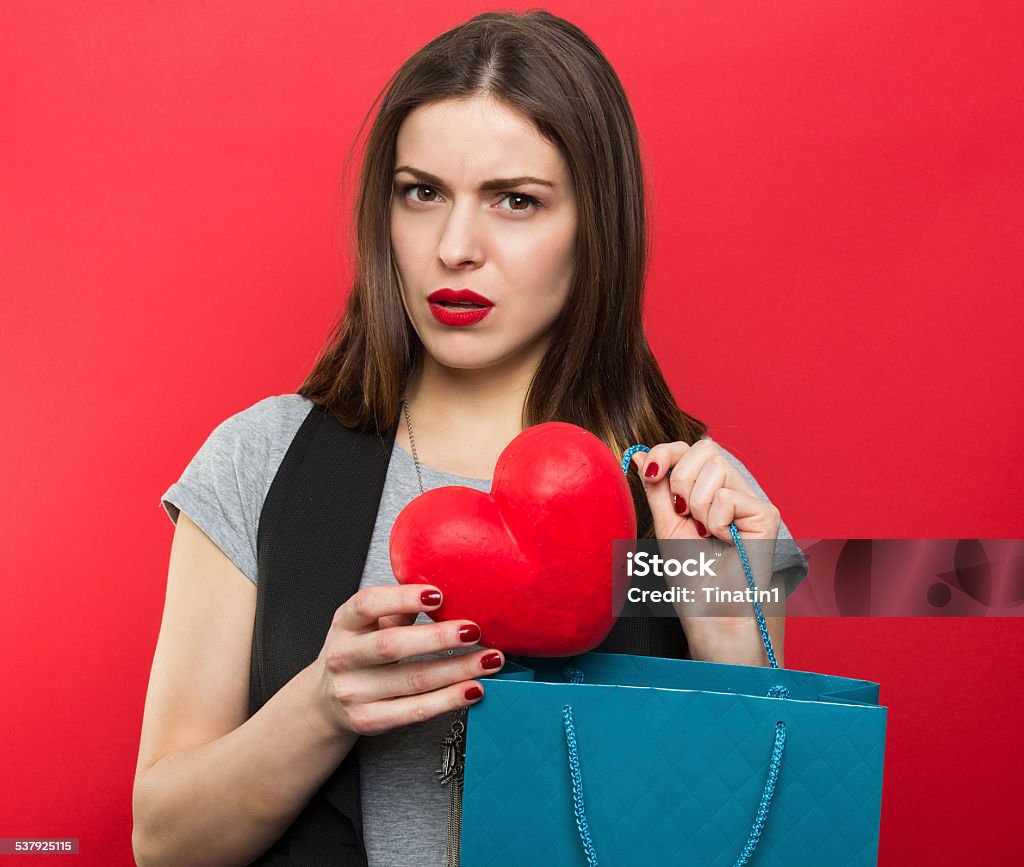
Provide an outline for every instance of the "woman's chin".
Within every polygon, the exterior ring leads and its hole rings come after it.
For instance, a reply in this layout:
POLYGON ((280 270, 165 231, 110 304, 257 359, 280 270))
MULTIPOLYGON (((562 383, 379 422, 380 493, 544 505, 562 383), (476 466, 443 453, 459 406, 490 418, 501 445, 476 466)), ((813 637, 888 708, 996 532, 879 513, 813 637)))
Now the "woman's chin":
POLYGON ((466 354, 449 353, 449 354, 432 355, 432 360, 440 366, 454 370, 463 370, 467 371, 488 369, 498 362, 496 358, 489 357, 470 356, 466 354))
POLYGON ((440 341, 434 345, 424 344, 425 353, 434 364, 450 369, 467 371, 488 369, 507 361, 510 356, 494 352, 493 346, 468 348, 464 346, 443 345, 446 341, 440 341))
POLYGON ((440 336, 428 333, 427 340, 421 340, 424 352, 434 363, 447 368, 467 371, 489 369, 496 373, 497 367, 511 372, 516 369, 532 371, 541 361, 550 339, 550 334, 543 334, 538 337, 531 337, 509 344, 497 345, 493 335, 488 336, 463 334, 445 334, 440 336))

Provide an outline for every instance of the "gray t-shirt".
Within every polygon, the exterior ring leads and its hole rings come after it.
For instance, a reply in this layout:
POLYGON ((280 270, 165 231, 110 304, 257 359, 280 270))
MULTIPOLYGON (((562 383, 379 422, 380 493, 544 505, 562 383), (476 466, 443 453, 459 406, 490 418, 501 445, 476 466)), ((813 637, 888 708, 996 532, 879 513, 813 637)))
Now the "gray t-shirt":
MULTIPOLYGON (((309 400, 295 393, 268 397, 218 424, 174 484, 162 495, 161 502, 173 522, 183 510, 253 583, 258 581, 256 541, 260 514, 272 481, 297 430, 313 405, 309 400)), ((369 867, 380 867, 415 862, 428 867, 443 867, 445 859, 448 790, 437 782, 435 772, 440 765, 442 740, 450 728, 454 712, 359 740, 363 832, 369 867)), ((390 530, 399 512, 420 492, 413 458, 395 441, 360 587, 397 583, 390 565, 389 548, 390 530)), ((807 574, 807 561, 783 523, 776 551, 775 569, 784 573, 787 596, 807 574)), ((489 493, 491 480, 455 476, 420 464, 426 490, 447 485, 462 485, 489 493)), ((739 461, 723 450, 759 495, 766 495, 739 461)), ((432 623, 424 613, 415 622, 432 623)), ((456 651, 462 653, 480 649, 473 646, 456 651)))

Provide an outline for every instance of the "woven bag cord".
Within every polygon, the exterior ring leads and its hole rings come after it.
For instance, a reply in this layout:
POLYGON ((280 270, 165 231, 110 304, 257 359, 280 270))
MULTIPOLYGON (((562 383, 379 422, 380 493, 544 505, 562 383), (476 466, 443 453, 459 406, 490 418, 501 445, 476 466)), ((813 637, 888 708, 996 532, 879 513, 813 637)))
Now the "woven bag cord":
MULTIPOLYGON (((564 705, 563 710, 563 723, 568 753, 570 777, 572 784, 575 821, 589 867, 597 867, 598 859, 587 820, 575 722, 571 705, 564 705)), ((776 788, 786 736, 786 727, 784 721, 777 721, 766 782, 747 840, 733 867, 745 867, 753 855, 762 833, 776 788)), ((778 665, 761 606, 757 597, 756 586, 745 548, 734 523, 730 523, 729 530, 738 552, 752 597, 756 619, 771 668, 777 669, 778 665)), ((583 672, 570 662, 563 668, 567 682, 577 684, 583 683, 583 672)), ((622 462, 623 473, 628 474, 631 456, 638 451, 649 452, 649 447, 637 444, 624 451, 622 462)), ((788 698, 789 692, 785 686, 778 684, 769 689, 767 696, 777 698, 788 698)))

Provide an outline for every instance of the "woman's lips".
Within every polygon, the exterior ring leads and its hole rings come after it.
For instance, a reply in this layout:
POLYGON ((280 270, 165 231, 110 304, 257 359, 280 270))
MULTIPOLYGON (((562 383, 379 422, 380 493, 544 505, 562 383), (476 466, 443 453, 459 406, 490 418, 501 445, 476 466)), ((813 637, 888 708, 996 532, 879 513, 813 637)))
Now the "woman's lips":
POLYGON ((494 309, 492 307, 446 306, 440 303, 428 301, 428 306, 432 314, 441 324, 458 327, 469 326, 482 320, 494 309))
POLYGON ((466 303, 484 306, 493 306, 493 301, 467 288, 456 289, 449 287, 444 287, 431 293, 427 297, 428 302, 437 303, 443 303, 447 302, 456 304, 466 303))

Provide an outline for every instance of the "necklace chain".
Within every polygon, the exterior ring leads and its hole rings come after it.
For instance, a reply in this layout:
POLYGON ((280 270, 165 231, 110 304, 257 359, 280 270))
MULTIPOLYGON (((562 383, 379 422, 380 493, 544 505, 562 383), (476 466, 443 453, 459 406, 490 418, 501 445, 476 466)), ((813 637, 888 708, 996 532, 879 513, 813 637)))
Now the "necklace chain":
MULTIPOLYGON (((464 707, 455 713, 451 729, 442 744, 443 756, 441 769, 436 772, 440 783, 449 787, 449 799, 446 841, 446 867, 454 867, 458 864, 461 845, 461 828, 465 751, 464 735, 468 710, 464 707)), ((417 474, 421 494, 425 492, 420 463, 416 449, 408 401, 403 397, 402 402, 413 457, 417 474)), ((446 652, 449 658, 454 655, 454 650, 450 649, 446 652)))
MULTIPOLYGON (((409 438, 416 470, 421 494, 425 492, 425 487, 423 481, 420 464, 416 450, 410 412, 407 399, 403 398, 402 404, 406 421, 409 438)), ((454 650, 448 650, 447 653, 449 657, 454 655, 454 650)))
POLYGON ((421 471, 420 463, 418 457, 415 444, 411 419, 408 402, 404 397, 402 401, 412 453, 414 461, 421 493, 425 492, 421 471))

